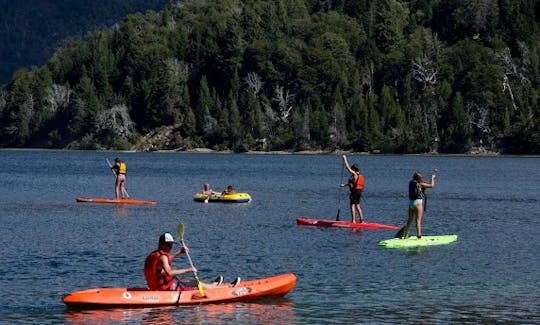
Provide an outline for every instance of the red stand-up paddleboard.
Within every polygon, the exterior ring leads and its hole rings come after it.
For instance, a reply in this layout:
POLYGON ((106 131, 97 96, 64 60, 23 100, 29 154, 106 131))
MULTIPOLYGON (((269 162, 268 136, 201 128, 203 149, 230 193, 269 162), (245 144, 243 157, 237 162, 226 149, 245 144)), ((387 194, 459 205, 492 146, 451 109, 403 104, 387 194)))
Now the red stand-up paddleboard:
POLYGON ((336 227, 358 229, 388 229, 390 230, 397 229, 400 227, 393 225, 376 223, 366 222, 358 223, 353 223, 349 221, 345 221, 327 220, 307 218, 303 217, 298 217, 296 221, 298 225, 314 226, 323 227, 336 227))
POLYGON ((104 198, 93 198, 77 197, 75 202, 84 203, 101 203, 122 204, 147 205, 153 205, 158 203, 154 201, 142 200, 127 198, 122 199, 104 198))

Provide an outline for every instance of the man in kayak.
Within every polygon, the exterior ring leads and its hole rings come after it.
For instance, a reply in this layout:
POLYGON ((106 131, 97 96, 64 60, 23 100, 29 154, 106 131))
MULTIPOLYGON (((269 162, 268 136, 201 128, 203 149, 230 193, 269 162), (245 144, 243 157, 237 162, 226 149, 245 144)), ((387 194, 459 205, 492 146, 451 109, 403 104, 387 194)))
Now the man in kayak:
POLYGON ((346 168, 350 172, 351 176, 347 184, 340 184, 340 186, 348 186, 350 190, 350 206, 351 222, 356 224, 356 214, 357 212, 361 223, 364 221, 363 214, 360 203, 362 192, 364 188, 364 176, 359 172, 359 168, 357 164, 350 166, 345 155, 342 156, 346 168))
POLYGON ((431 183, 426 183, 423 179, 422 174, 417 170, 413 175, 412 179, 409 183, 409 199, 408 218, 407 223, 403 229, 398 232, 401 236, 399 237, 408 238, 409 236, 409 229, 412 222, 416 219, 417 238, 420 239, 422 235, 421 230, 421 223, 423 214, 425 210, 426 202, 426 196, 425 192, 426 188, 433 188, 435 185, 435 175, 431 175, 431 183))
POLYGON ((116 199, 123 199, 128 197, 125 187, 127 168, 126 163, 117 157, 114 164, 111 168, 116 175, 115 187, 115 191, 116 199))
MULTIPOLYGON (((171 265, 172 261, 181 254, 189 252, 188 248, 184 246, 174 253, 170 252, 175 242, 173 236, 169 233, 165 233, 160 236, 158 243, 158 249, 150 253, 145 259, 144 270, 146 280, 150 290, 197 290, 197 285, 186 280, 180 280, 175 276, 189 273, 198 272, 194 267, 190 267, 183 269, 173 269, 171 265)), ((204 288, 213 288, 222 285, 223 280, 223 276, 218 276, 213 283, 202 283, 204 288)), ((239 277, 228 286, 236 286, 241 282, 239 277)))

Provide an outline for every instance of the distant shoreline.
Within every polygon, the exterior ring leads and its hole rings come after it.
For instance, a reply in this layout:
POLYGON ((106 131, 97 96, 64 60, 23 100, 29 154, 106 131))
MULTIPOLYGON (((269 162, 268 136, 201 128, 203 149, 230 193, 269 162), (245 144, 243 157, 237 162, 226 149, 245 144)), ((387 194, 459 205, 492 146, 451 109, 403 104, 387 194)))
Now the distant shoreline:
POLYGON ((250 151, 239 153, 229 150, 218 151, 207 148, 196 148, 188 150, 163 150, 147 151, 125 150, 84 150, 62 149, 34 148, 0 148, 0 151, 42 151, 75 152, 101 152, 105 153, 110 152, 137 153, 158 153, 171 154, 175 153, 204 154, 242 154, 265 155, 334 155, 367 156, 409 156, 444 157, 522 157, 539 158, 540 156, 531 154, 516 155, 493 153, 489 152, 485 153, 474 153, 452 154, 430 153, 406 154, 382 153, 343 151, 339 150, 335 151, 310 150, 302 151, 250 151))

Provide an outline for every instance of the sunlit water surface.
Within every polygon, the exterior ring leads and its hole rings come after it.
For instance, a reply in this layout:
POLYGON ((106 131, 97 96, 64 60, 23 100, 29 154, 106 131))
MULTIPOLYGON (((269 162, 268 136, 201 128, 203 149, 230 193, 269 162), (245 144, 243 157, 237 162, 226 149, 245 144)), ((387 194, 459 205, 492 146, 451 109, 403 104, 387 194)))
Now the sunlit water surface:
MULTIPOLYGON (((362 203, 367 221, 402 225, 406 217, 408 180, 416 169, 428 176, 434 168, 438 169, 437 185, 430 193, 427 213, 424 219, 424 235, 458 233, 459 241, 449 245, 413 250, 390 250, 376 246, 379 241, 394 236, 394 230, 354 230, 297 226, 294 219, 299 216, 328 219, 348 219, 348 194, 337 185, 344 180, 340 156, 334 155, 291 155, 4 151, 0 151, 0 282, 3 289, 0 298, 0 324, 172 324, 247 324, 482 323, 540 323, 540 263, 538 258, 540 234, 540 174, 538 157, 351 156, 349 161, 358 163, 366 178, 366 188, 362 203), (285 298, 257 302, 166 308, 88 311, 69 311, 62 302, 62 295, 78 289, 109 286, 145 286, 141 265, 147 253, 155 248, 158 237, 164 230, 173 232, 179 221, 186 225, 185 238, 200 276, 207 281, 222 273, 228 281, 240 276, 246 279, 293 271, 298 277, 297 287, 285 298), (114 177, 105 163, 118 155, 128 162, 127 189, 131 197, 158 201, 156 206, 121 206, 75 202, 76 196, 113 197, 114 177), (206 181, 219 191, 230 184, 252 196, 253 202, 246 204, 197 203, 191 199, 206 181)), ((180 259, 174 266, 185 267, 188 260, 180 259)))

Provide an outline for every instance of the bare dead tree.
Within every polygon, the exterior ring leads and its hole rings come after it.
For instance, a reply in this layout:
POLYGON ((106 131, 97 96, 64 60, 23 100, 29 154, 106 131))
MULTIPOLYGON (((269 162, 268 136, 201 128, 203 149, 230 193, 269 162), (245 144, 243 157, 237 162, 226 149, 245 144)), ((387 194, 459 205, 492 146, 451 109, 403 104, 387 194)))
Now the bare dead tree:
POLYGON ((134 124, 129 115, 127 106, 123 105, 115 105, 109 110, 105 110, 100 112, 96 117, 96 125, 98 131, 109 131, 116 135, 125 139, 128 139, 133 133, 134 128, 134 124))
POLYGON ((71 90, 67 87, 60 85, 54 84, 47 92, 47 103, 48 103, 47 107, 50 112, 54 114, 59 108, 64 108, 68 106, 70 100, 71 90))
POLYGON ((487 134, 491 133, 490 125, 489 127, 490 112, 488 108, 484 106, 479 106, 476 102, 468 101, 465 106, 467 111, 471 117, 470 123, 478 128, 482 133, 487 134))
POLYGON ((424 55, 420 56, 422 57, 417 57, 413 60, 411 73, 413 78, 423 84, 423 90, 429 85, 436 85, 437 79, 438 69, 432 67, 433 65, 432 61, 424 55))
POLYGON ((290 114, 293 107, 290 103, 294 96, 290 94, 288 90, 285 91, 283 86, 276 86, 274 89, 274 96, 272 100, 278 103, 279 112, 279 116, 282 121, 286 122, 290 114))
POLYGON ((258 95, 262 88, 264 84, 258 74, 253 72, 250 72, 245 79, 245 81, 248 87, 247 90, 253 94, 254 98, 258 98, 258 95))
POLYGON ((518 108, 515 102, 515 101, 511 87, 509 80, 507 75, 505 74, 503 77, 503 92, 508 91, 509 95, 511 99, 514 110, 517 110, 518 108))
POLYGON ((276 114, 272 108, 269 104, 265 103, 263 106, 264 123, 262 125, 263 131, 269 139, 274 139, 277 133, 274 125, 275 125, 278 118, 276 114))
POLYGON ((183 61, 181 61, 176 58, 169 58, 167 61, 167 65, 169 69, 173 74, 176 77, 182 80, 187 80, 188 78, 189 73, 190 69, 190 65, 183 61))
POLYGON ((373 90, 374 76, 374 66, 373 62, 370 62, 370 64, 368 68, 368 70, 362 77, 362 86, 364 86, 364 85, 368 87, 368 94, 371 94, 373 90))

